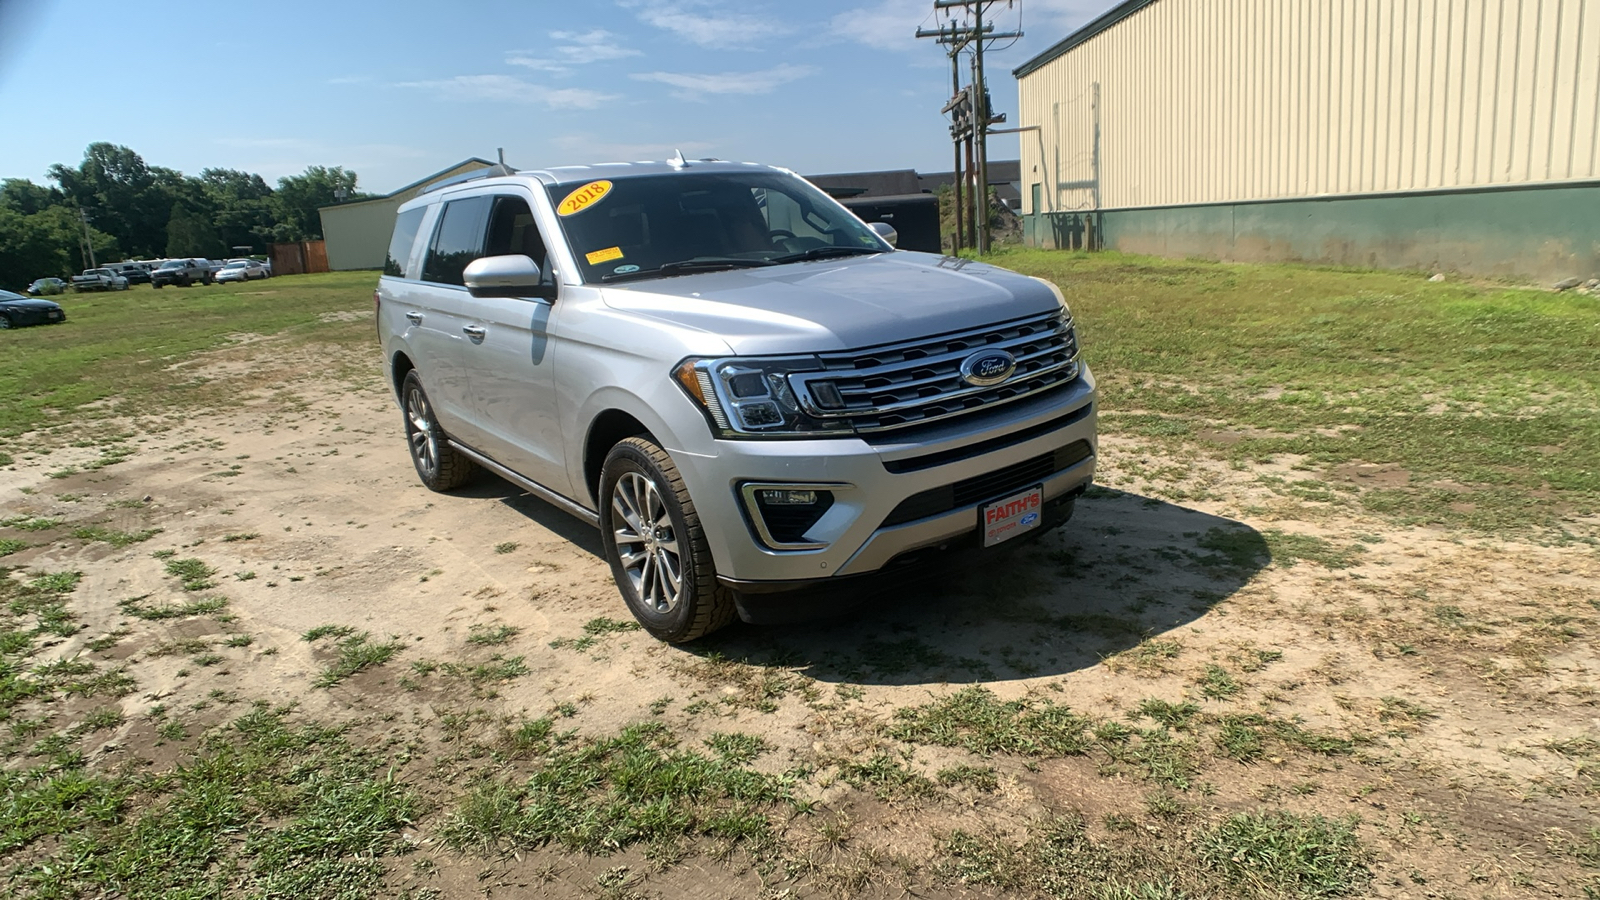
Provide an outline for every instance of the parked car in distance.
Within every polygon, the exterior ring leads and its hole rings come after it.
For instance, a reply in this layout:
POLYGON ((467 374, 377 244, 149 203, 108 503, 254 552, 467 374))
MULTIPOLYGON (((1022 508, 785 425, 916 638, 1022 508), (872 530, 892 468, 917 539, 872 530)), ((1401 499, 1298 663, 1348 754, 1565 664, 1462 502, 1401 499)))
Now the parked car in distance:
POLYGON ((35 280, 26 290, 28 294, 36 296, 63 294, 69 286, 67 282, 57 277, 47 277, 35 280))
POLYGON ((73 289, 80 292, 91 291, 126 290, 129 285, 128 279, 108 268, 85 269, 82 274, 72 277, 71 281, 73 289))
POLYGON ((1080 356, 1073 316, 1060 289, 1049 282, 975 261, 895 249, 891 226, 870 225, 791 171, 750 164, 678 159, 665 163, 633 163, 513 173, 501 166, 430 190, 400 207, 376 297, 379 339, 415 469, 424 486, 439 492, 461 487, 480 466, 596 528, 625 605, 649 633, 668 642, 691 641, 732 621, 785 622, 823 615, 862 597, 862 581, 894 590, 952 557, 1003 570, 995 545, 1032 539, 1067 521, 1092 480, 1097 459, 1096 383, 1080 356))
POLYGON ((269 274, 258 261, 247 259, 239 259, 226 262, 216 275, 217 282, 245 281, 268 278, 269 274))
POLYGON ((207 261, 186 258, 168 260, 152 272, 152 286, 158 289, 169 284, 188 287, 196 283, 209 284, 213 283, 214 278, 207 261))
POLYGON ((108 263, 104 267, 125 278, 130 285, 147 283, 151 281, 149 264, 132 261, 124 261, 117 263, 108 263))
POLYGON ((0 329, 7 329, 32 325, 63 322, 66 318, 65 312, 60 305, 52 301, 34 298, 6 291, 0 291, 0 329))

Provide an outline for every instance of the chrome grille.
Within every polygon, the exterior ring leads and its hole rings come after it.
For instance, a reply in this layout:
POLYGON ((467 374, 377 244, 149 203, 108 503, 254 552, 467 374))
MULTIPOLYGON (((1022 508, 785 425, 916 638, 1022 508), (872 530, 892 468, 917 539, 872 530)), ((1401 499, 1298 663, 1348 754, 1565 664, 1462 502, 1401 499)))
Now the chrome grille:
POLYGON ((873 432, 921 424, 1029 396, 1075 380, 1079 372, 1077 344, 1071 316, 1063 311, 1006 322, 980 329, 847 352, 820 354, 824 372, 792 374, 791 381, 808 414, 825 419, 846 419, 857 432, 873 432), (965 382, 960 371, 963 361, 980 350, 1006 350, 1017 360, 1014 374, 997 385, 978 387, 965 382))

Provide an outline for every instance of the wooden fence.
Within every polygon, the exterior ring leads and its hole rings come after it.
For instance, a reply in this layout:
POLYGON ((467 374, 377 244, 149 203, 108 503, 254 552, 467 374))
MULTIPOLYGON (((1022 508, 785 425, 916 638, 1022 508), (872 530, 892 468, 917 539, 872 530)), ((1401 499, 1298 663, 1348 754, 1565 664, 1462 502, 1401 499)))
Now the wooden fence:
POLYGON ((304 274, 330 271, 324 240, 293 243, 275 243, 271 245, 270 253, 274 275, 304 274))

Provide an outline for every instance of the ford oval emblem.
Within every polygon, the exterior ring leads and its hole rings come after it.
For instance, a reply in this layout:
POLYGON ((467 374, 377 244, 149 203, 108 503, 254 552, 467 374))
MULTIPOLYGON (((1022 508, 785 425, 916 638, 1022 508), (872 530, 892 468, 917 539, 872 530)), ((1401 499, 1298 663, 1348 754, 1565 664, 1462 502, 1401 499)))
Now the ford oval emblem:
POLYGON ((995 385, 1004 381, 1012 375, 1016 367, 1015 358, 1008 352, 1001 350, 984 350, 967 357, 960 366, 960 373, 964 381, 973 386, 984 387, 995 385))

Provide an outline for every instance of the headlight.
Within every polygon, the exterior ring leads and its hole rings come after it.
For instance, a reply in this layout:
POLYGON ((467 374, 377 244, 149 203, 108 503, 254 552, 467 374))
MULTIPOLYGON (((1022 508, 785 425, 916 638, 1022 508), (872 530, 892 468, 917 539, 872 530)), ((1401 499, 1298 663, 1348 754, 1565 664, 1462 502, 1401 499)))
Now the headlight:
POLYGON ((674 379, 706 413, 719 437, 738 438, 847 435, 854 432, 847 424, 819 419, 809 415, 801 408, 789 380, 790 373, 821 371, 821 366, 814 357, 756 359, 742 358, 684 360, 673 370, 674 379))

